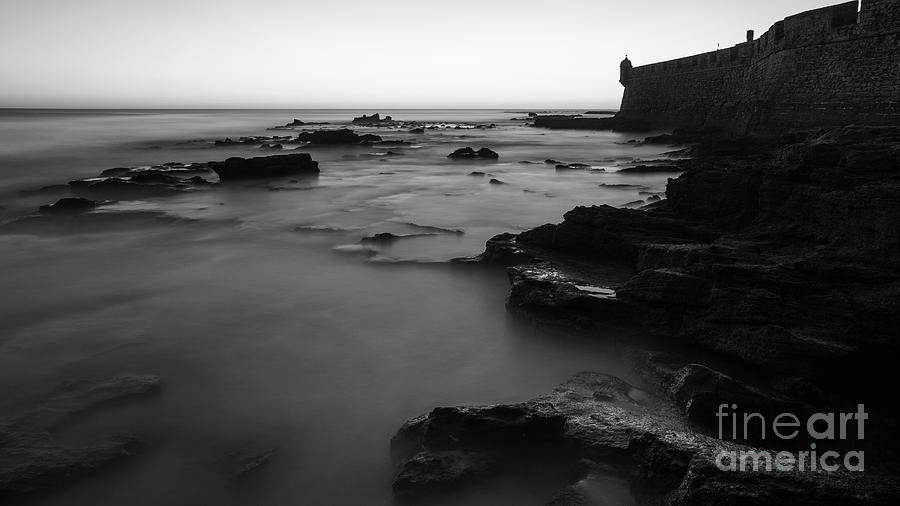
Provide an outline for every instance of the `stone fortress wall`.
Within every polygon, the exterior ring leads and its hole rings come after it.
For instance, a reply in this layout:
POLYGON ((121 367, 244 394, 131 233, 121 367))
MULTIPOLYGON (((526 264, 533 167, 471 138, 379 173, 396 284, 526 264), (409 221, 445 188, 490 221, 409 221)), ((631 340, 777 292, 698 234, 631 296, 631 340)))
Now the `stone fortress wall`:
POLYGON ((754 40, 752 32, 748 32, 748 41, 729 48, 632 68, 628 60, 622 62, 621 79, 625 91, 618 119, 661 127, 700 129, 723 129, 737 134, 853 124, 882 125, 889 124, 900 125, 900 0, 862 0, 849 2, 797 14, 776 23, 762 36, 754 40))

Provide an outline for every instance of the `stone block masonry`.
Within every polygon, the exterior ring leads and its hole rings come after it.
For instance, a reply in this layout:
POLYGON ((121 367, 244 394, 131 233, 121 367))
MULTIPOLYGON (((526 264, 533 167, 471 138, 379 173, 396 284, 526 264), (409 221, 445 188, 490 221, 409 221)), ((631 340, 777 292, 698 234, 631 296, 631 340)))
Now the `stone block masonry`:
POLYGON ((728 48, 654 64, 632 67, 629 59, 622 62, 621 81, 625 88, 621 109, 616 119, 660 127, 724 130, 736 134, 769 133, 801 129, 852 124, 871 125, 900 125, 900 0, 862 0, 843 3, 794 15, 776 23, 761 37, 728 48))

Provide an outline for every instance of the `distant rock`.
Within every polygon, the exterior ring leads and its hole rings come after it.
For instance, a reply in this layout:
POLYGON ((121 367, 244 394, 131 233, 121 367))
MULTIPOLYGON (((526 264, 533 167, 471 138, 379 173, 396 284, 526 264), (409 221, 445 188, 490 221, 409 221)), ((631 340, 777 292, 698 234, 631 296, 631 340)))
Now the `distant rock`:
POLYGON ((386 116, 382 119, 379 113, 376 113, 369 116, 363 115, 362 116, 353 118, 352 123, 354 124, 370 126, 376 126, 381 125, 387 123, 393 123, 393 120, 391 116, 386 116))
POLYGON ((303 132, 297 135, 297 140, 319 145, 350 145, 377 142, 382 140, 380 136, 370 134, 360 135, 349 129, 341 129, 337 130, 320 130, 312 132, 303 132))
POLYGON ((55 203, 51 205, 46 205, 40 206, 40 212, 46 214, 77 214, 92 211, 96 206, 97 202, 84 198, 77 197, 73 198, 64 198, 60 199, 55 203))
POLYGON ((448 158, 457 159, 499 159, 499 154, 488 148, 483 147, 478 150, 477 151, 470 147, 467 147, 458 149, 449 155, 448 158))
POLYGON ((489 183, 495 185, 500 185, 507 184, 502 181, 498 179, 493 178, 491 179, 490 179, 489 183))
POLYGON ((424 134, 425 132, 425 128, 420 127, 416 127, 416 128, 411 129, 407 132, 414 134, 424 134))
POLYGON ((484 172, 478 171, 474 171, 469 173, 469 176, 475 176, 482 177, 486 175, 484 172))
POLYGON ((233 157, 221 162, 210 162, 208 166, 218 174, 221 181, 225 182, 234 180, 279 177, 301 174, 319 174, 318 162, 314 161, 308 153, 277 155, 264 157, 248 158, 233 157))

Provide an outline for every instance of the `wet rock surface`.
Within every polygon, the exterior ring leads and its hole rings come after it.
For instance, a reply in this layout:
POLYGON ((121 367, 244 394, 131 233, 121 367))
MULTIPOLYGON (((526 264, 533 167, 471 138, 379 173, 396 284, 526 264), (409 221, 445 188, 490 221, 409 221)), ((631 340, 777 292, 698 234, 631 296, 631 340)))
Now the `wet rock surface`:
POLYGON ((890 476, 872 471, 863 475, 786 472, 729 472, 720 470, 714 462, 718 453, 753 449, 702 434, 690 426, 674 403, 615 377, 598 373, 581 373, 556 388, 552 393, 520 404, 476 407, 439 408, 406 423, 392 440, 392 451, 399 470, 393 487, 400 498, 425 498, 450 488, 477 485, 477 479, 499 474, 523 459, 541 459, 546 453, 563 454, 562 465, 571 467, 572 485, 562 490, 547 503, 559 505, 593 504, 585 484, 602 477, 630 483, 630 492, 621 504, 890 504, 900 496, 900 489, 890 476))
MULTIPOLYGON (((636 368, 649 385, 645 392, 608 376, 590 373, 577 376, 548 396, 514 406, 442 408, 408 423, 395 438, 394 448, 405 448, 395 489, 406 494, 432 488, 432 481, 458 481, 487 472, 478 462, 492 461, 494 470, 515 452, 495 444, 513 433, 525 436, 515 451, 545 443, 571 449, 573 466, 580 459, 613 466, 613 477, 627 480, 638 504, 890 504, 899 500, 896 469, 900 447, 890 435, 900 424, 900 406, 883 388, 900 380, 895 364, 900 355, 896 330, 900 325, 900 129, 845 127, 762 140, 716 139, 691 135, 690 158, 668 165, 684 174, 669 180, 665 199, 638 210, 603 206, 577 207, 565 214, 562 222, 492 238, 478 261, 506 266, 511 283, 508 310, 535 321, 601 336, 609 328, 629 329, 641 336, 629 345, 640 349, 667 348, 665 364, 643 359, 636 368), (714 465, 713 454, 738 443, 717 438, 715 413, 719 405, 739 404, 738 413, 757 412, 770 419, 780 413, 838 412, 864 403, 869 414, 867 439, 860 443, 870 460, 865 473, 723 472, 714 465), (543 420, 544 428, 533 433, 495 421, 494 409, 514 413, 514 420, 543 420), (428 462, 428 484, 416 482, 413 461, 428 462), (460 455, 441 460, 446 452, 473 452, 471 463, 460 455)), ((551 503, 586 504, 586 472, 551 503)), ((757 434, 748 434, 739 444, 768 444, 757 434)))
POLYGON ((297 137, 297 141, 307 142, 311 144, 322 145, 351 145, 371 143, 381 141, 381 137, 373 134, 365 134, 361 135, 356 133, 352 130, 344 128, 335 130, 319 130, 308 132, 301 132, 297 137))

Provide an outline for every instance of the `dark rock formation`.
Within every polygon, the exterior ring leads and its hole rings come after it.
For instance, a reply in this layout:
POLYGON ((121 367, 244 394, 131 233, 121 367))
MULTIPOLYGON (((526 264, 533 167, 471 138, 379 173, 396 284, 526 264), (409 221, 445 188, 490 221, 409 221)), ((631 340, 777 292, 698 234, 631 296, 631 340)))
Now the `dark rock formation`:
MULTIPOLYGON (((569 467, 573 483, 599 479, 598 470, 629 483, 633 501, 642 504, 696 505, 701 504, 891 504, 900 499, 900 487, 891 475, 867 468, 866 474, 752 471, 731 472, 720 470, 715 461, 721 452, 755 450, 699 433, 685 422, 678 405, 607 374, 581 373, 555 389, 552 394, 514 405, 441 408, 407 422, 392 440, 392 454, 399 467, 393 490, 401 497, 420 498, 494 476, 522 461, 542 462, 550 455, 556 455, 556 465, 569 467)), ((555 504, 591 504, 569 487, 559 493, 555 504)))
POLYGON ((46 205, 40 206, 40 212, 47 214, 76 214, 91 211, 95 208, 97 203, 94 201, 82 198, 63 198, 51 205, 46 205))
POLYGON ((489 183, 495 185, 500 185, 507 184, 502 181, 498 179, 494 178, 490 179, 489 183))
POLYGON ((312 159, 310 155, 306 153, 278 155, 264 157, 248 158, 232 157, 223 162, 209 162, 210 168, 216 172, 222 182, 235 180, 280 177, 301 174, 319 174, 318 163, 312 159))
POLYGON ((69 184, 73 193, 84 197, 101 200, 127 200, 159 197, 172 195, 186 191, 190 189, 187 185, 182 185, 180 181, 174 184, 170 182, 162 183, 146 183, 129 179, 112 177, 99 180, 88 179, 71 181, 69 184))
POLYGON ((320 130, 312 132, 303 132, 297 135, 297 140, 312 144, 325 145, 346 145, 361 144, 382 141, 381 137, 376 135, 371 134, 359 135, 349 129, 341 129, 337 130, 320 130))
MULTIPOLYGON (((897 500, 895 464, 900 460, 900 447, 890 435, 900 426, 900 405, 880 387, 900 380, 895 364, 900 358, 896 329, 900 327, 900 149, 900 128, 849 127, 785 136, 778 142, 700 141, 691 151, 696 157, 676 164, 684 173, 668 182, 667 198, 639 210, 598 206, 574 208, 559 224, 547 224, 517 235, 503 234, 489 240, 481 261, 506 265, 511 283, 508 310, 538 322, 606 335, 611 327, 639 332, 643 346, 665 346, 676 359, 666 366, 643 364, 639 368, 653 389, 650 395, 671 401, 651 401, 649 412, 619 395, 608 401, 609 379, 602 379, 575 397, 555 395, 516 406, 519 418, 565 416, 564 430, 535 439, 574 449, 575 457, 608 464, 623 473, 642 504, 846 504, 888 504, 897 500), (707 453, 733 444, 715 437, 719 405, 737 405, 736 414, 759 413, 771 420, 778 413, 842 412, 863 402, 869 415, 865 441, 857 441, 877 467, 858 474, 720 472, 707 453), (716 361, 722 371, 697 363, 699 357, 716 361), (583 415, 569 415, 573 406, 589 406, 583 415)), ((492 450, 490 442, 470 441, 463 428, 488 416, 481 408, 458 408, 453 434, 431 438, 430 423, 443 424, 440 410, 411 424, 422 429, 417 459, 427 459, 432 452, 471 451, 501 467, 511 454, 492 450)), ((741 443, 782 449, 824 442, 800 438, 779 447, 751 432, 741 443)), ((440 478, 441 460, 433 460, 429 475, 440 478)), ((397 485, 402 489, 417 489, 408 478, 397 485)), ((416 432, 406 428, 399 437, 403 441, 416 432)))
POLYGON ((470 147, 464 147, 466 148, 461 148, 448 155, 448 158, 455 159, 499 159, 499 154, 488 148, 483 147, 478 150, 477 151, 470 147))
POLYGON ((375 113, 369 116, 363 115, 362 116, 353 118, 352 123, 355 124, 367 126, 376 126, 393 123, 393 120, 391 116, 386 116, 382 119, 379 113, 375 113))

